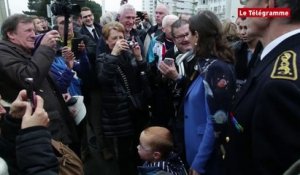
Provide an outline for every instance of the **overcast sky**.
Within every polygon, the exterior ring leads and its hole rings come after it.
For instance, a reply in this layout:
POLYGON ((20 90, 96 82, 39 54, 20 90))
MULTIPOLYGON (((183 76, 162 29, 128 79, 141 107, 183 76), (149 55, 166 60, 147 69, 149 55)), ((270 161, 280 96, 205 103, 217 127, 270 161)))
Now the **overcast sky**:
MULTIPOLYGON (((26 11, 28 10, 27 6, 28 0, 8 0, 11 12, 11 14, 18 13, 22 13, 22 11, 26 11)), ((104 10, 111 11, 118 11, 120 3, 120 0, 106 0, 106 9, 104 10)), ((142 10, 142 0, 128 0, 130 1, 128 3, 132 4, 134 7, 135 5, 136 10, 142 10)), ((96 0, 94 1, 100 4, 101 4, 101 0, 96 0)))

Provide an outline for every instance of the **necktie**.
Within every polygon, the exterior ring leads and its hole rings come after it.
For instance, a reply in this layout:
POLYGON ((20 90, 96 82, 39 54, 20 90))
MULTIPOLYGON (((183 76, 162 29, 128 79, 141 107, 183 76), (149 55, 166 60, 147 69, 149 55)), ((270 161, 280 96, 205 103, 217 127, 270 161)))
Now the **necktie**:
POLYGON ((95 29, 92 29, 93 35, 96 42, 98 42, 98 37, 95 29))

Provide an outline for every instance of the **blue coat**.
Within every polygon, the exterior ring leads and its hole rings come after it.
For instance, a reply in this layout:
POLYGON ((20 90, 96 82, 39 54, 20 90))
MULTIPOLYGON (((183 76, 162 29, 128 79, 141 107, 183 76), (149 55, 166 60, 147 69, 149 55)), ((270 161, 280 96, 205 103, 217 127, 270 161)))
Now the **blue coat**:
POLYGON ((222 134, 216 137, 217 132, 219 134, 223 132, 227 119, 228 110, 229 111, 235 90, 235 83, 233 67, 232 65, 216 59, 200 60, 199 67, 200 73, 191 85, 188 90, 184 100, 184 129, 187 160, 190 167, 202 175, 203 173, 220 175, 222 170, 220 165, 221 157, 218 153, 219 144, 218 140, 220 139, 222 134))

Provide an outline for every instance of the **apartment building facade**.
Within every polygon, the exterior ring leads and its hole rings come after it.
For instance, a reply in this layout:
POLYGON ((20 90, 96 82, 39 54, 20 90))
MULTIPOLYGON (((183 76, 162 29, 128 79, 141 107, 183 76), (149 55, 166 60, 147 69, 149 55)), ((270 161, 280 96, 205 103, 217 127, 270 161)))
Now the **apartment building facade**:
POLYGON ((242 6, 239 1, 233 0, 235 1, 229 0, 199 0, 197 8, 198 11, 204 10, 208 10, 212 11, 218 16, 220 20, 230 20, 234 22, 236 19, 238 14, 237 11, 238 8, 242 7, 242 6))
POLYGON ((148 12, 148 14, 153 15, 157 4, 162 3, 166 5, 170 8, 171 13, 176 14, 174 15, 185 14, 194 14, 198 11, 205 10, 210 10, 214 12, 219 18, 221 20, 228 20, 235 21, 237 17, 237 9, 241 7, 243 7, 242 6, 239 1, 235 0, 143 0, 143 4, 142 5, 144 10, 148 12))

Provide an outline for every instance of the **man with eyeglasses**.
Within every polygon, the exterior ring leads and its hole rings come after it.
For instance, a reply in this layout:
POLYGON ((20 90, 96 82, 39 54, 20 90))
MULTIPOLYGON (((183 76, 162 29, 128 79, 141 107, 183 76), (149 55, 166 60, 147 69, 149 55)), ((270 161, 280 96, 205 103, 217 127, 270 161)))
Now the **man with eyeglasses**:
POLYGON ((230 127, 226 145, 225 144, 226 152, 225 159, 227 163, 227 175, 281 175, 295 162, 300 158, 300 111, 300 104, 299 100, 300 96, 300 79, 299 75, 300 65, 300 0, 248 0, 245 7, 250 8, 261 8, 264 10, 271 10, 275 8, 290 8, 290 16, 282 18, 250 17, 246 18, 248 34, 260 40, 264 48, 261 54, 260 61, 251 73, 236 99, 231 117, 233 118, 232 127, 230 127))
POLYGON ((168 84, 165 78, 163 77, 158 68, 159 64, 164 61, 166 52, 170 49, 174 47, 174 44, 172 38, 171 29, 171 25, 179 18, 174 15, 168 15, 164 17, 162 24, 163 29, 163 33, 157 37, 152 40, 154 46, 149 49, 153 49, 153 54, 150 54, 153 59, 149 59, 148 61, 150 65, 151 69, 151 81, 153 96, 152 95, 153 100, 151 106, 152 104, 152 121, 151 121, 153 125, 157 125, 167 127, 169 122, 170 117, 174 116, 174 112, 172 100, 172 95, 168 87, 168 84))
POLYGON ((169 86, 172 91, 172 100, 175 111, 175 117, 171 117, 171 126, 174 138, 176 149, 180 154, 184 163, 187 165, 185 158, 184 142, 183 135, 183 123, 182 104, 185 90, 187 89, 189 84, 190 84, 192 75, 196 72, 195 67, 196 61, 191 50, 192 46, 188 38, 190 33, 189 28, 189 24, 187 20, 181 19, 177 19, 171 26, 171 32, 175 46, 175 47, 167 51, 166 58, 174 58, 174 65, 168 65, 163 62, 160 63, 159 68, 160 72, 167 78, 169 78, 169 86))
POLYGON ((189 25, 187 20, 179 19, 178 20, 174 22, 171 26, 171 34, 173 38, 173 41, 176 47, 174 47, 168 50, 166 53, 165 57, 171 58, 175 58, 180 54, 186 53, 188 51, 192 49, 192 46, 189 40, 188 41, 189 31, 189 25))

